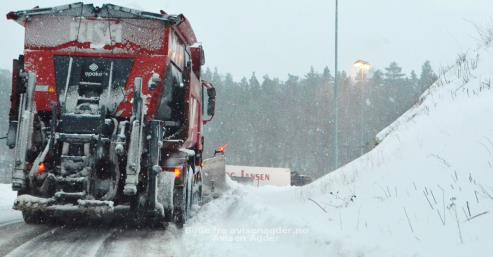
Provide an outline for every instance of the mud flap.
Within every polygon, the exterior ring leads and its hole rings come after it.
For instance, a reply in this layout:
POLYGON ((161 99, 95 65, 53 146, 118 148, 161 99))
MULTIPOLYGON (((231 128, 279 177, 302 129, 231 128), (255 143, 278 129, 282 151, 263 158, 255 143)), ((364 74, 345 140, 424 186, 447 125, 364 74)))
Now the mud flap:
POLYGON ((162 205, 166 219, 172 219, 174 205, 173 200, 175 177, 174 173, 168 172, 160 172, 157 176, 157 202, 162 205))
POLYGON ((202 169, 203 173, 203 197, 205 201, 215 198, 219 197, 227 188, 226 182, 225 161, 225 156, 221 155, 203 161, 203 165, 202 169))

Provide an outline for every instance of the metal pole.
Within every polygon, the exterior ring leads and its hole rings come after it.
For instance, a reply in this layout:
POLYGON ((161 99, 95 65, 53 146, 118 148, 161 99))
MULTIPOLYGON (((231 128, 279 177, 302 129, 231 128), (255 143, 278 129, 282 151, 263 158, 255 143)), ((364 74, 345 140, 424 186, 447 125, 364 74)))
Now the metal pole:
MULTIPOLYGON (((364 121, 365 95, 365 80, 362 79, 360 82, 360 92, 359 90, 360 96, 360 155, 363 155, 365 146, 364 141, 364 130, 366 123, 365 125, 364 121)), ((364 78, 363 75, 363 71, 362 74, 362 78, 364 78)))
POLYGON ((335 168, 339 168, 339 140, 338 136, 339 132, 338 115, 338 0, 335 0, 335 70, 334 93, 335 117, 334 146, 335 168))

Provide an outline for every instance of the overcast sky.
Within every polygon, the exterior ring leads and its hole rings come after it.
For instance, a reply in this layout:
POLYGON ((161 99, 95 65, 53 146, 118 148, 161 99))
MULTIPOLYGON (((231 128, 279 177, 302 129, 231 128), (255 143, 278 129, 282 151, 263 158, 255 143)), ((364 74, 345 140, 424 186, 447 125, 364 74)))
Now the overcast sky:
MULTIPOLYGON (((298 75, 306 73, 312 65, 317 71, 327 66, 333 71, 334 27, 334 0, 307 0, 301 1, 279 0, 161 0, 115 0, 111 3, 157 12, 162 8, 169 13, 183 13, 189 18, 199 40, 203 43, 206 53, 206 66, 216 67, 222 72, 230 72, 237 79, 255 72, 260 76, 267 74, 285 79, 288 73, 298 75)), ((419 70, 422 63, 426 60, 430 60, 435 68, 452 63, 459 53, 474 47, 477 33, 472 23, 481 26, 493 26, 493 0, 375 0, 371 1, 353 0, 340 0, 340 68, 350 71, 352 63, 358 59, 363 59, 369 62, 375 67, 382 68, 395 60, 408 72, 412 69, 419 70)), ((23 51, 23 28, 17 24, 2 17, 0 24, 1 33, 3 40, 0 55, 0 68, 11 69, 11 60, 23 51)), ((12 10, 29 9, 35 6, 46 7, 69 3, 77 1, 45 0, 35 1, 31 0, 13 1, 1 0, 0 9, 3 15, 12 10)), ((98 5, 109 1, 89 1, 98 5)))

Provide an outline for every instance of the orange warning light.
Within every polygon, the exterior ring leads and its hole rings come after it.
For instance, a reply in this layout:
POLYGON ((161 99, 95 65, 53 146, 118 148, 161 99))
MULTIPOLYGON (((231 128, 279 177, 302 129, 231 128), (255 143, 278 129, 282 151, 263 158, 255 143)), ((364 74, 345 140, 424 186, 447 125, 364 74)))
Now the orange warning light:
POLYGON ((224 154, 228 145, 229 144, 227 144, 220 146, 216 151, 216 153, 220 153, 224 154))
POLYGON ((179 178, 181 176, 181 172, 182 172, 181 168, 177 167, 175 168, 174 169, 174 173, 176 178, 179 178))
POLYGON ((37 173, 34 175, 38 176, 45 172, 46 171, 46 167, 44 163, 40 163, 38 169, 37 173))

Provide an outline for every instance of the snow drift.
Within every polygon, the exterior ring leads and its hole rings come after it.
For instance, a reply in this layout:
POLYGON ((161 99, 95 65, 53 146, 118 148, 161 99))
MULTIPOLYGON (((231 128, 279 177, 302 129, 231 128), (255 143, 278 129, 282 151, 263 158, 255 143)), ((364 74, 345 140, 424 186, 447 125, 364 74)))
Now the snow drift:
POLYGON ((10 184, 0 184, 0 224, 3 224, 8 223, 13 221, 17 221, 22 219, 20 212, 14 211, 12 208, 15 199, 17 195, 17 192, 12 191, 11 186, 10 184))
POLYGON ((232 184, 232 189, 222 199, 207 204, 186 227, 181 239, 173 244, 177 256, 411 256, 492 256, 493 248, 490 229, 493 225, 493 93, 490 87, 493 74, 493 48, 490 40, 475 51, 459 56, 456 64, 444 70, 440 78, 421 98, 419 103, 378 135, 379 144, 374 150, 336 171, 302 188, 279 188, 269 187, 257 188, 232 184), (182 242, 196 246, 188 249, 182 242))

